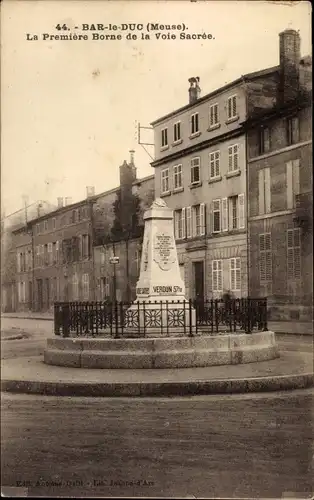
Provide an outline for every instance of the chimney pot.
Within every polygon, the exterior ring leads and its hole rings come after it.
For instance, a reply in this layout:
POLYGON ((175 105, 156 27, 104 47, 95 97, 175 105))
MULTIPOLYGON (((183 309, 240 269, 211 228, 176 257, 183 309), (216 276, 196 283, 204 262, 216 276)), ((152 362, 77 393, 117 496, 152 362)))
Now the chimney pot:
POLYGON ((86 197, 89 198, 94 196, 95 194, 95 187, 93 186, 86 186, 86 197))
POLYGON ((71 204, 72 202, 72 198, 70 197, 66 197, 65 200, 65 206, 67 206, 71 204))
POLYGON ((57 200, 57 204, 58 208, 62 208, 63 206, 63 197, 58 197, 57 200))
POLYGON ((189 102, 190 104, 194 103, 199 99, 201 91, 199 84, 200 78, 198 77, 192 77, 188 79, 188 80, 190 84, 189 91, 189 102))
POLYGON ((134 157, 135 151, 133 150, 131 150, 129 151, 130 155, 130 164, 133 165, 134 165, 134 157))

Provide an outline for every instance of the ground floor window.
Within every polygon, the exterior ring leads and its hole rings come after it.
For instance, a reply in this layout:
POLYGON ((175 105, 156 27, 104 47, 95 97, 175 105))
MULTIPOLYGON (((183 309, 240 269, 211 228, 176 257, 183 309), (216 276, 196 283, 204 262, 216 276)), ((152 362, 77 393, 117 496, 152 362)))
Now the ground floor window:
POLYGON ((235 258, 231 258, 230 261, 230 287, 231 291, 240 291, 241 289, 241 262, 239 257, 235 258))

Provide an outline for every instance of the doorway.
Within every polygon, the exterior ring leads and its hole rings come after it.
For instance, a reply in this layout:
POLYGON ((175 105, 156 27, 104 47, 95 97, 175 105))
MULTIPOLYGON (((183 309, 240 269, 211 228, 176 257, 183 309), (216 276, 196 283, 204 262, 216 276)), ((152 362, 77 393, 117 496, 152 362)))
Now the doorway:
POLYGON ((202 261, 196 261, 198 262, 193 262, 193 267, 194 289, 194 298, 201 300, 204 300, 204 262, 202 261))

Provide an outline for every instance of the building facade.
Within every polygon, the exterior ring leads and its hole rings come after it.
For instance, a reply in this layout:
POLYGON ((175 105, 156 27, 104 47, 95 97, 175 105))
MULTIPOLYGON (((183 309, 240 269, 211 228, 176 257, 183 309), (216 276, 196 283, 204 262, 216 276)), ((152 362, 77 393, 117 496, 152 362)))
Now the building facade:
POLYGON ((154 188, 154 176, 152 175, 141 179, 137 179, 135 166, 131 155, 130 163, 125 162, 120 167, 120 186, 111 192, 103 194, 101 204, 104 210, 100 210, 101 223, 98 227, 94 249, 95 274, 96 278, 96 294, 97 300, 104 300, 133 301, 136 296, 135 291, 140 269, 142 241, 144 226, 143 214, 151 205, 155 197, 154 188), (117 263, 113 263, 112 257, 116 257, 117 263))
POLYGON ((313 281, 312 264, 312 126, 311 58, 300 59, 300 39, 298 33, 289 30, 280 34, 281 61, 284 69, 288 67, 289 71, 282 71, 278 86, 278 93, 275 106, 264 114, 258 110, 252 114, 247 122, 248 128, 249 222, 250 263, 249 282, 250 294, 256 296, 267 296, 271 318, 276 319, 311 319, 312 311, 312 285, 313 281))
POLYGON ((124 162, 120 169, 120 187, 95 195, 93 188, 87 188, 87 198, 77 203, 71 203, 70 199, 58 198, 58 208, 18 225, 14 230, 6 234, 11 237, 8 247, 6 264, 3 269, 6 279, 6 300, 4 311, 51 311, 56 301, 81 301, 102 300, 108 297, 129 300, 133 297, 139 270, 141 250, 141 237, 143 226, 143 212, 154 200, 154 177, 150 176, 143 179, 137 179, 132 155, 130 163, 124 162), (118 222, 124 218, 135 226, 136 231, 125 232, 125 224, 120 235, 118 222), (119 264, 113 267, 109 258, 114 254, 119 257, 119 264), (112 232, 115 227, 116 231, 112 239, 112 232))
MULTIPOLYGON (((276 109, 280 94, 290 92, 288 81, 294 81, 295 75, 291 70, 290 57, 290 29, 280 35, 280 65, 245 75, 231 83, 200 98, 199 78, 189 78, 189 104, 152 122, 155 138, 155 160, 151 163, 155 170, 155 187, 156 197, 163 197, 168 205, 174 210, 174 225, 180 265, 188 297, 198 297, 217 298, 229 289, 236 298, 248 294, 248 285, 254 264, 248 260, 249 237, 248 230, 248 193, 253 206, 257 199, 256 194, 257 179, 250 176, 253 169, 247 155, 253 155, 253 149, 259 147, 259 139, 251 134, 249 138, 247 125, 252 117, 276 109)), ((249 288, 253 295, 265 294, 268 289, 261 289, 249 288)), ((288 150, 289 160, 294 160, 293 152, 288 150)))

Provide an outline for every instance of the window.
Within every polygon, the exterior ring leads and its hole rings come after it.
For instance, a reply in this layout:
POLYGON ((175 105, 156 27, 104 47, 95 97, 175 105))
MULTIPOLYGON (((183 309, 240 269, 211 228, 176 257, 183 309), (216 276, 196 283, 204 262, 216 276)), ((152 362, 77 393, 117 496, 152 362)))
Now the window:
POLYGON ((210 179, 215 178, 220 176, 220 151, 218 150, 219 151, 212 152, 209 154, 210 172, 210 179))
POLYGON ((213 200, 213 233, 216 233, 221 231, 221 200, 219 199, 215 200, 213 200))
POLYGON ((209 126, 212 127, 219 124, 218 107, 218 103, 211 105, 209 109, 209 126))
POLYGON ((259 170, 258 176, 259 208, 259 213, 260 215, 268 213, 271 211, 270 185, 270 168, 269 167, 259 170))
POLYGON ((181 140, 181 122, 178 122, 174 124, 174 142, 177 142, 181 140))
POLYGON ((103 300, 109 297, 109 281, 107 277, 101 277, 100 279, 101 295, 101 299, 103 300))
POLYGON ((100 252, 100 263, 103 267, 105 265, 106 261, 106 256, 105 249, 101 249, 100 252))
POLYGON ((259 260, 260 282, 261 285, 266 285, 269 281, 271 284, 272 278, 272 260, 271 237, 271 233, 259 234, 259 260))
POLYGON ((21 264, 20 253, 17 253, 17 271, 18 273, 21 272, 21 264))
POLYGON ((57 260, 56 249, 56 242, 53 242, 52 245, 52 263, 55 264, 56 264, 57 260))
POLYGON ((53 245, 52 243, 48 243, 48 264, 51 265, 53 264, 53 245))
POLYGON ((32 265, 32 254, 31 250, 28 250, 28 270, 31 270, 33 266, 32 265))
POLYGON ((181 164, 173 167, 173 189, 175 190, 183 187, 182 180, 182 166, 181 164))
POLYGON ((79 299, 79 283, 77 273, 74 273, 72 277, 72 298, 74 301, 78 301, 79 299))
POLYGON ((47 265, 49 264, 48 257, 48 246, 46 243, 44 246, 44 265, 48 266, 47 265))
POLYGON ((191 183, 194 184, 199 183, 200 181, 200 157, 196 157, 196 158, 191 159, 191 183))
POLYGON ((296 204, 296 197, 300 192, 300 159, 295 159, 297 160, 289 161, 286 165, 286 178, 287 200, 287 209, 295 208, 296 204))
POLYGON ((55 230, 56 228, 56 218, 53 218, 52 221, 52 230, 55 230))
POLYGON ((300 235, 300 231, 299 227, 294 229, 289 229, 287 232, 287 276, 288 280, 299 280, 301 277, 301 252, 300 235))
POLYGON ((169 178, 169 168, 168 168, 161 171, 161 192, 162 194, 167 193, 170 191, 169 178))
POLYGON ((84 234, 83 236, 82 234, 82 249, 81 254, 83 259, 89 258, 90 253, 89 252, 89 236, 88 234, 84 234))
POLYGON ((45 220, 44 223, 44 230, 45 232, 48 231, 48 220, 45 220))
POLYGON ((196 205, 192 207, 192 233, 193 237, 195 237, 205 235, 205 205, 203 202, 202 204, 196 205))
POLYGON ((240 258, 238 257, 236 258, 231 258, 230 261, 230 279, 231 291, 240 291, 241 287, 241 269, 240 264, 241 266, 240 258))
POLYGON ((228 168, 229 172, 233 172, 238 170, 239 169, 238 156, 238 146, 239 145, 235 144, 228 147, 228 156, 229 154, 228 168))
POLYGON ((83 298, 84 300, 88 300, 89 298, 89 275, 87 274, 83 274, 82 278, 83 284, 83 298))
POLYGON ((230 229, 237 229, 238 223, 238 215, 237 196, 233 196, 229 198, 230 216, 230 229))
MULTIPOLYGON (((233 196, 228 198, 229 210, 228 208, 229 215, 228 213, 229 225, 229 230, 240 229, 245 227, 244 210, 244 193, 239 195, 233 196)), ((224 213, 224 206, 223 211, 224 213)))
POLYGON ((235 95, 228 98, 228 106, 227 113, 228 119, 236 118, 237 116, 237 96, 235 95))
POLYGON ((161 142, 161 146, 164 147, 168 146, 168 138, 167 131, 168 129, 166 128, 161 130, 161 138, 162 136, 161 142))
POLYGON ((290 145, 294 144, 298 142, 299 142, 299 122, 298 117, 294 116, 296 117, 290 117, 288 118, 286 123, 287 129, 287 144, 290 145))
POLYGON ((181 239, 185 238, 185 208, 184 208, 180 210, 176 210, 174 213, 174 225, 175 239, 181 239))
POLYGON ((199 132, 199 114, 197 113, 195 113, 191 115, 191 135, 195 134, 199 132))
POLYGON ((26 300, 26 291, 25 282, 18 282, 18 299, 19 303, 24 303, 26 300))
POLYGON ((40 234, 40 225, 38 224, 37 223, 35 227, 36 229, 35 230, 37 235, 40 234))
POLYGON ((263 154, 269 151, 270 149, 270 132, 268 127, 261 127, 259 131, 259 154, 263 154))
POLYGON ((215 292, 222 292, 223 288, 223 281, 222 264, 222 260, 213 260, 212 263, 212 291, 215 292))

